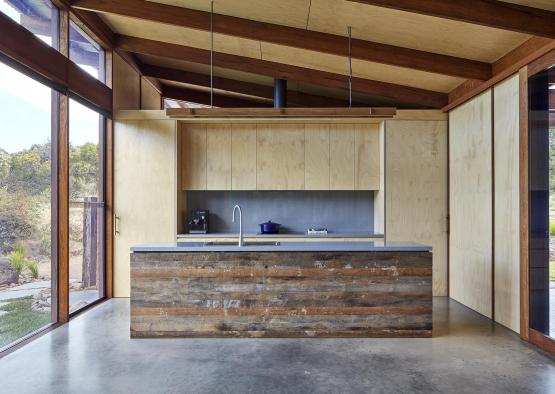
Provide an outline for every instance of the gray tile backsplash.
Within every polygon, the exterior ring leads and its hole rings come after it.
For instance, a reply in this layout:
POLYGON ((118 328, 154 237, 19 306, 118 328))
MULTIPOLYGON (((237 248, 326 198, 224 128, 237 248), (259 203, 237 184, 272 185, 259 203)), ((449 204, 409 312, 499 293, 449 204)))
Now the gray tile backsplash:
POLYGON ((209 226, 209 231, 221 233, 236 232, 239 224, 231 222, 233 205, 239 204, 243 212, 243 229, 245 233, 255 233, 259 231, 258 224, 271 220, 282 225, 281 232, 303 232, 312 227, 325 227, 331 232, 355 233, 360 232, 373 232, 374 211, 373 192, 369 191, 188 191, 187 196, 187 211, 194 209, 206 209, 210 211, 209 226))

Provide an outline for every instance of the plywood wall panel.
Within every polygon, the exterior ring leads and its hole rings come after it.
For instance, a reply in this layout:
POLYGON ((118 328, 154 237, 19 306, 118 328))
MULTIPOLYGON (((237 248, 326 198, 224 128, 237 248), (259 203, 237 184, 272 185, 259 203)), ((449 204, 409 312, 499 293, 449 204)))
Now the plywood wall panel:
POLYGON ((114 212, 117 217, 116 224, 117 232, 114 239, 114 260, 113 293, 115 297, 129 297, 130 289, 130 281, 129 248, 134 245, 159 242, 163 243, 174 242, 177 229, 176 224, 177 212, 176 192, 177 188, 176 179, 176 122, 171 120, 116 121, 116 131, 114 138, 114 212))
POLYGON ((256 124, 232 124, 232 190, 256 190, 256 151, 257 147, 256 136, 256 124))
POLYGON ((303 190, 305 178, 304 158, 305 158, 304 124, 259 124, 257 127, 257 190, 303 190))
POLYGON ((206 190, 231 190, 231 165, 232 159, 231 124, 207 124, 206 129, 206 190))
POLYGON ((386 241, 411 241, 433 246, 433 296, 446 296, 448 288, 448 244, 447 227, 448 205, 448 176, 447 172, 448 142, 447 121, 387 121, 385 125, 387 136, 385 170, 387 175, 385 184, 386 230, 386 241))
POLYGON ((330 186, 330 132, 328 124, 305 124, 305 190, 329 190, 330 186))
POLYGON ((135 110, 140 109, 140 103, 141 99, 140 92, 140 74, 128 64, 121 56, 114 52, 113 59, 113 104, 114 112, 121 110, 135 110))
POLYGON ((158 110, 162 109, 161 106, 161 96, 157 89, 145 78, 141 76, 141 109, 146 110, 158 110))
POLYGON ((492 316, 492 173, 492 120, 491 91, 488 91, 450 112, 449 128, 450 164, 450 265, 449 273, 450 297, 488 317, 492 316))
POLYGON ((494 211, 494 282, 495 320, 516 332, 520 331, 520 281, 519 268, 520 264, 519 251, 519 78, 518 74, 494 87, 494 192, 495 198, 494 211))

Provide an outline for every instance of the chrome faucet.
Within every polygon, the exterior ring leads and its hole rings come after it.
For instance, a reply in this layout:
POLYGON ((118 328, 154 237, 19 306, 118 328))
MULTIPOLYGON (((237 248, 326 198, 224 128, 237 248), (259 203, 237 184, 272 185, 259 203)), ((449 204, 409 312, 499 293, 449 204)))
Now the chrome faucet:
POLYGON ((235 215, 236 209, 238 209, 239 215, 239 236, 238 247, 243 247, 244 245, 243 237, 242 220, 242 211, 240 206, 239 205, 235 205, 233 209, 233 214, 232 221, 235 222, 235 215))

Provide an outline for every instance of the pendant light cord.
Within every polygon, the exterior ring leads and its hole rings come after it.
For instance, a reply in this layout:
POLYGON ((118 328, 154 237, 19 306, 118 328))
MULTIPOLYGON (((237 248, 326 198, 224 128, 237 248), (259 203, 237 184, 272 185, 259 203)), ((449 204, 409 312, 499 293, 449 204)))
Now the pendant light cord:
POLYGON ((348 46, 349 66, 349 108, 353 107, 352 106, 352 42, 351 33, 352 27, 348 25, 348 46))
POLYGON ((212 108, 213 106, 213 5, 214 1, 211 1, 210 25, 210 104, 212 108))

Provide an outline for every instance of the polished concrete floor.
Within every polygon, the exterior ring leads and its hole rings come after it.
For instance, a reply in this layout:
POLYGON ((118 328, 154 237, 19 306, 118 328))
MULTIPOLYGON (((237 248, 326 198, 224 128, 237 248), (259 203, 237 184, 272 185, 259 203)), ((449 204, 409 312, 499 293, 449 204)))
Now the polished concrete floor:
POLYGON ((117 299, 104 303, 77 317, 70 323, 47 334, 0 360, 0 393, 9 393, 474 393, 555 393, 555 359, 520 341, 517 335, 453 301, 438 297, 434 302, 434 339, 129 339, 129 303, 127 299, 117 299))

